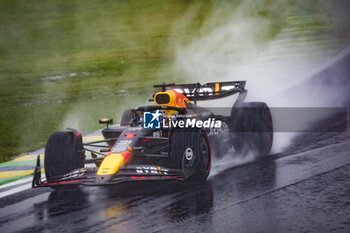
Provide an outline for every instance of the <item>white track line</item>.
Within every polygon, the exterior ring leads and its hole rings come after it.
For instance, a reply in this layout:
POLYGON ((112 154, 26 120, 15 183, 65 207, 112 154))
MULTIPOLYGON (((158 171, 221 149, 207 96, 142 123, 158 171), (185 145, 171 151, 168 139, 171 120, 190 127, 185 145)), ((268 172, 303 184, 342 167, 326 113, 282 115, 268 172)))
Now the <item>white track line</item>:
POLYGON ((32 188, 31 183, 29 183, 24 185, 23 185, 7 191, 0 193, 0 198, 1 198, 17 193, 31 188, 31 186, 32 188))
POLYGON ((30 182, 32 181, 32 177, 28 177, 28 178, 21 179, 13 182, 11 182, 7 184, 2 185, 0 186, 0 190, 3 189, 13 186, 25 183, 30 182))

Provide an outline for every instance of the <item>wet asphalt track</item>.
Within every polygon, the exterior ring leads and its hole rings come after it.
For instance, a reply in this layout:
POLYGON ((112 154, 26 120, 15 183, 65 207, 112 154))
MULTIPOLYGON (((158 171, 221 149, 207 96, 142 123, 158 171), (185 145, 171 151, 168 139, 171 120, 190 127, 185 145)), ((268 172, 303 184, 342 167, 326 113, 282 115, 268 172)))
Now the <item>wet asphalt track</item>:
POLYGON ((0 199, 0 232, 350 232, 350 142, 349 131, 345 133, 315 133, 303 135, 285 153, 268 156, 250 163, 234 167, 211 177, 207 183, 194 185, 184 185, 173 183, 143 183, 119 186, 113 189, 89 187, 73 192, 54 191, 47 189, 28 190, 0 199))

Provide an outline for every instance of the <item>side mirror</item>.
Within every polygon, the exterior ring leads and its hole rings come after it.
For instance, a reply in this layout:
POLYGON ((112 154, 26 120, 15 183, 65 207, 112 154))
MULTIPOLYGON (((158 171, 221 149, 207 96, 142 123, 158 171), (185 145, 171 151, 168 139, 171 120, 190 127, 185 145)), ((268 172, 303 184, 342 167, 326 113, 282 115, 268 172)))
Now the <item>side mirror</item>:
POLYGON ((109 124, 113 124, 113 119, 111 118, 100 118, 99 120, 99 124, 106 124, 107 126, 108 129, 109 124))

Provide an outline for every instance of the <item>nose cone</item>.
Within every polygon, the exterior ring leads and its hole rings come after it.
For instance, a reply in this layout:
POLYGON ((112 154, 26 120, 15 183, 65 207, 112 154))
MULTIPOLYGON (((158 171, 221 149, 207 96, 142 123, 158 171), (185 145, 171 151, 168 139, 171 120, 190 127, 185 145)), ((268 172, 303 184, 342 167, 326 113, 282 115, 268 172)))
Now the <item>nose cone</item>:
POLYGON ((104 183, 110 181, 111 178, 118 172, 121 167, 125 166, 128 161, 131 160, 132 154, 131 152, 127 151, 120 153, 113 153, 105 157, 105 158, 102 162, 98 170, 96 180, 97 183, 104 183))
POLYGON ((125 160, 124 156, 121 155, 123 154, 117 153, 115 154, 111 154, 107 156, 106 157, 102 162, 98 170, 97 175, 111 175, 117 173, 121 167, 125 165, 125 160))
POLYGON ((102 162, 98 170, 96 180, 97 183, 103 183, 107 182, 111 179, 113 175, 117 173, 122 166, 125 166, 125 159, 123 155, 119 153, 115 153, 117 154, 112 154, 107 156, 102 162))

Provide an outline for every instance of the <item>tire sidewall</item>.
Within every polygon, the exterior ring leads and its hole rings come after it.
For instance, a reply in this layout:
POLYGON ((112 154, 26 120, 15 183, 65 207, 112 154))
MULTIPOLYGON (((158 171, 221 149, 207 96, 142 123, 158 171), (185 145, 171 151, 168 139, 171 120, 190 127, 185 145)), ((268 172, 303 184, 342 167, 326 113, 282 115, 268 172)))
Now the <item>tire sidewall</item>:
POLYGON ((271 112, 266 103, 260 102, 248 102, 242 104, 239 106, 234 106, 231 111, 231 140, 234 147, 237 152, 244 155, 250 152, 252 152, 260 156, 265 155, 269 153, 272 147, 273 139, 273 129, 271 112))

